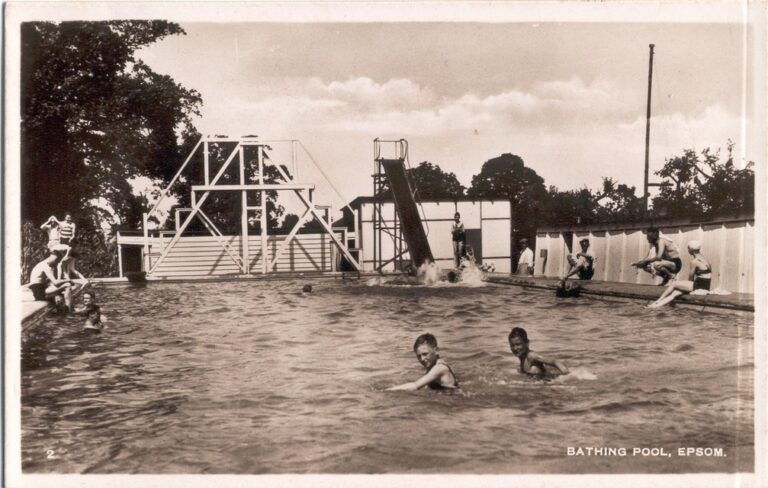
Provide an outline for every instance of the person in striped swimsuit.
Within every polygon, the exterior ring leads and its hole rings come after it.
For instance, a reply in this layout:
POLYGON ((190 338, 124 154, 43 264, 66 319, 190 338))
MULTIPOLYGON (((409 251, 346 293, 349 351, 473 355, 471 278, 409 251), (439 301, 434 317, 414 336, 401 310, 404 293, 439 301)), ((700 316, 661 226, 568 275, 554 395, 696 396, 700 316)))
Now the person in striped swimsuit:
POLYGON ((60 240, 61 244, 70 246, 75 237, 76 224, 73 222, 71 213, 67 212, 65 215, 65 219, 64 222, 59 222, 60 231, 60 240))

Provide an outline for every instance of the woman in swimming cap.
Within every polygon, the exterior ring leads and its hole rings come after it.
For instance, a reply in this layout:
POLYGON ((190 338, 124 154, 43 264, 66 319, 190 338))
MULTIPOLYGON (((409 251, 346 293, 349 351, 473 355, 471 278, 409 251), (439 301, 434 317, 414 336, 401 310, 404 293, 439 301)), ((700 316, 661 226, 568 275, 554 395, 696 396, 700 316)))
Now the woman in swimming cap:
POLYGON ((701 289, 709 291, 711 286, 712 269, 710 264, 701 254, 701 243, 695 240, 688 243, 688 253, 692 256, 691 269, 689 276, 689 280, 685 281, 679 280, 672 281, 665 290, 658 300, 649 305, 650 308, 657 308, 668 304, 676 298, 684 294, 690 293, 695 290, 701 289))

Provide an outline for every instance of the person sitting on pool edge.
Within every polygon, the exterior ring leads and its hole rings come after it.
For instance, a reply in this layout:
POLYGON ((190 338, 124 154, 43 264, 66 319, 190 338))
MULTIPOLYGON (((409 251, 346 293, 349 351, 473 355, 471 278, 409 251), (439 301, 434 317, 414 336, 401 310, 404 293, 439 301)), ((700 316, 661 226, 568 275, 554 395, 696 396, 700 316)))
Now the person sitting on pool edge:
POLYGON ((59 305, 58 300, 60 296, 64 300, 64 305, 67 309, 71 308, 71 280, 57 278, 53 268, 63 257, 66 251, 62 249, 50 250, 48 257, 34 266, 30 274, 30 282, 27 286, 33 294, 35 300, 44 300, 53 299, 59 305))
POLYGON ((580 280, 591 280, 594 274, 594 257, 590 252, 590 243, 589 239, 585 238, 579 241, 581 252, 577 253, 575 257, 569 254, 567 258, 570 268, 560 280, 565 280, 574 275, 578 275, 580 280))
POLYGON ((87 287, 91 282, 76 268, 76 263, 80 256, 78 249, 70 248, 58 265, 57 271, 60 278, 71 280, 72 286, 72 293, 76 294, 83 288, 87 287))
POLYGON ((657 300, 648 306, 650 308, 656 308, 664 306, 683 294, 691 293, 692 291, 700 289, 709 291, 711 286, 712 269, 710 264, 701 254, 701 244, 695 240, 688 243, 688 252, 692 256, 691 269, 689 276, 689 280, 676 280, 671 283, 657 300))
POLYGON ((651 247, 648 258, 630 264, 653 275, 659 274, 663 279, 661 285, 666 285, 670 279, 673 279, 682 267, 682 263, 678 249, 674 242, 667 238, 660 236, 659 229, 654 227, 649 227, 646 232, 647 239, 651 247))
POLYGON ((419 362, 423 365, 426 370, 426 374, 414 382, 407 383, 388 388, 387 391, 402 390, 407 390, 414 391, 426 386, 431 389, 436 390, 451 390, 459 388, 458 380, 449 365, 440 358, 437 341, 434 335, 428 333, 419 336, 414 343, 413 349, 419 362))
POLYGON ((514 327, 510 332, 508 339, 511 352, 520 360, 520 372, 524 374, 541 378, 552 378, 561 375, 565 375, 569 374, 569 370, 563 362, 555 359, 548 359, 530 350, 529 340, 525 329, 518 327, 514 327))

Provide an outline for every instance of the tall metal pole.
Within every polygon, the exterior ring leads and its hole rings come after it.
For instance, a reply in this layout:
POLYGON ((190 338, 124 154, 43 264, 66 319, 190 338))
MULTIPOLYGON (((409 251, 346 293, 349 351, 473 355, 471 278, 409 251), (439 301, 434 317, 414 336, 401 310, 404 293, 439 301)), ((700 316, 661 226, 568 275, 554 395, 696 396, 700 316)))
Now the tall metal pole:
POLYGON ((644 178, 643 203, 643 209, 644 213, 647 212, 648 207, 649 187, 649 147, 650 127, 651 105, 652 74, 653 68, 654 44, 649 45, 650 50, 648 79, 647 102, 646 132, 645 139, 645 155, 644 178))

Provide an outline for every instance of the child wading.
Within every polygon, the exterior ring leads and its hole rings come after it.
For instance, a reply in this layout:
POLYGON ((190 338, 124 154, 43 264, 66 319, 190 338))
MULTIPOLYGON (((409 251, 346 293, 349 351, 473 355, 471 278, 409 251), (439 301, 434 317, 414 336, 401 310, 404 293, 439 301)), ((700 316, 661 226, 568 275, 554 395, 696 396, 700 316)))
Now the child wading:
POLYGON ((550 378, 562 375, 568 374, 569 370, 563 362, 555 359, 548 359, 530 350, 527 332, 522 328, 514 327, 511 331, 508 337, 509 344, 511 351, 520 361, 520 371, 525 374, 532 376, 543 378, 550 378))
POLYGON ((438 390, 451 390, 459 388, 458 380, 449 365, 440 358, 436 339, 434 335, 430 334, 423 334, 417 338, 414 344, 413 349, 419 362, 423 365, 427 372, 420 378, 416 381, 388 388, 388 390, 417 390, 425 386, 431 389, 438 390))

